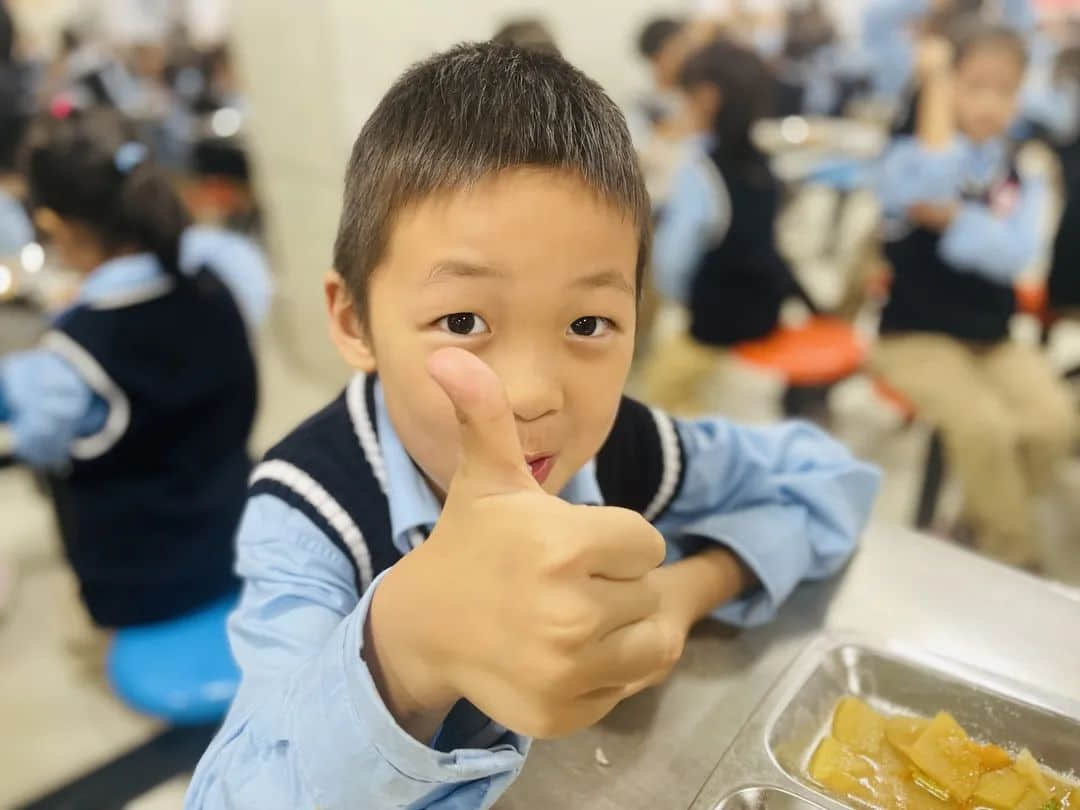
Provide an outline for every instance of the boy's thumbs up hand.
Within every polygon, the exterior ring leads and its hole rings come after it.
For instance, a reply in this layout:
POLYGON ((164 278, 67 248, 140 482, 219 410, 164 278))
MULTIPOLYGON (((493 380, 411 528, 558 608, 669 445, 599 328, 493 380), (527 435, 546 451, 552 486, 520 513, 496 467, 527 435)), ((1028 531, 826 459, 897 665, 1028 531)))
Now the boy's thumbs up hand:
POLYGON ((453 405, 460 425, 461 458, 449 498, 457 491, 464 497, 479 497, 526 491, 537 493, 543 491, 528 470, 518 436, 515 418, 502 383, 492 369, 475 355, 462 349, 448 348, 433 353, 428 362, 428 370, 433 379, 440 385, 453 405))
POLYGON ((452 402, 459 418, 462 456, 439 520, 430 538, 396 565, 382 581, 373 599, 366 654, 386 703, 404 727, 425 742, 456 700, 464 697, 499 724, 529 736, 554 737, 596 722, 622 699, 665 675, 681 653, 686 628, 666 618, 652 574, 664 559, 665 543, 656 530, 635 512, 615 508, 575 506, 545 493, 530 474, 520 446, 514 415, 500 379, 478 356, 450 347, 432 354, 427 368, 452 402))

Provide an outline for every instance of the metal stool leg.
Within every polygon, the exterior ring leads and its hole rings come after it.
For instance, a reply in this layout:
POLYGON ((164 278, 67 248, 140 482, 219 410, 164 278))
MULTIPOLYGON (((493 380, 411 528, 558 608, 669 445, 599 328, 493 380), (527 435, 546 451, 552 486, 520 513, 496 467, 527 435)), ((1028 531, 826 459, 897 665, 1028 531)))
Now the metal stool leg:
POLYGON ((943 440, 940 431, 935 429, 931 435, 928 447, 922 484, 919 497, 915 519, 916 528, 924 530, 929 529, 934 519, 942 487, 945 470, 945 456, 943 440))

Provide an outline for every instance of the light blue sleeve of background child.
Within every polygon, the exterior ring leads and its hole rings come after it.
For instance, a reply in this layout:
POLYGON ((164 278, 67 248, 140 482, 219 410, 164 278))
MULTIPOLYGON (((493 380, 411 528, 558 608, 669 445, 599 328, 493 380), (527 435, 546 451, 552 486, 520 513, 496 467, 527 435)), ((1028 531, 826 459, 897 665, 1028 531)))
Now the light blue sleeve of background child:
POLYGON ((0 189, 0 257, 10 256, 17 253, 20 249, 34 239, 34 229, 21 203, 0 189))
POLYGON ((929 0, 871 0, 863 14, 862 39, 870 70, 872 91, 877 98, 892 102, 898 101, 906 90, 913 74, 915 61, 915 44, 911 26, 929 10, 929 0))
MULTIPOLYGON (((1045 182, 1032 178, 1022 178, 1017 202, 1008 213, 1000 214, 981 203, 961 201, 960 192, 968 178, 983 179, 995 170, 994 146, 977 150, 960 139, 944 150, 928 150, 914 137, 896 138, 881 160, 876 180, 876 187, 886 222, 904 222, 910 207, 917 203, 960 203, 957 215, 943 233, 938 247, 941 258, 959 272, 972 272, 1001 283, 1013 282, 1037 256, 1040 242, 1040 228, 1050 199, 1045 182)), ((1004 145, 999 150, 1003 161, 1004 145)))
POLYGON ((696 270, 707 250, 722 239, 731 216, 730 201, 718 172, 704 162, 710 159, 693 148, 678 168, 654 235, 651 270, 654 285, 664 296, 681 303, 688 302, 696 270))

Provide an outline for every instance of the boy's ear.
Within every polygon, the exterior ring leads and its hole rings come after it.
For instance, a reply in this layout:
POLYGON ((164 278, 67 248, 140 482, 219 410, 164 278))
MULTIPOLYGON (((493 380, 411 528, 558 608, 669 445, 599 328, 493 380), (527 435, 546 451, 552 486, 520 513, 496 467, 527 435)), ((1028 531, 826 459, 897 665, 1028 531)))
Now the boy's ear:
POLYGON ((324 278, 324 289, 329 320, 330 335, 341 356, 350 367, 368 373, 374 372, 376 367, 375 356, 365 325, 343 278, 336 271, 330 270, 324 278))

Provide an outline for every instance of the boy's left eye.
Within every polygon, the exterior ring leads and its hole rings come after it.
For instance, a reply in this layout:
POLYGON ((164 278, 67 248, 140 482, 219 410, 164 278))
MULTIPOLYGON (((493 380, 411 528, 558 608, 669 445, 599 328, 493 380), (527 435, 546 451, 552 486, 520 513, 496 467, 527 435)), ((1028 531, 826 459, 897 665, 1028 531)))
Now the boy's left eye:
POLYGON ((597 337, 608 333, 614 326, 613 322, 606 318, 598 316, 587 316, 578 319, 571 323, 569 330, 573 335, 584 337, 597 337))

